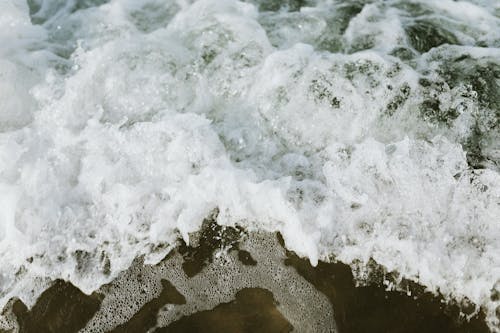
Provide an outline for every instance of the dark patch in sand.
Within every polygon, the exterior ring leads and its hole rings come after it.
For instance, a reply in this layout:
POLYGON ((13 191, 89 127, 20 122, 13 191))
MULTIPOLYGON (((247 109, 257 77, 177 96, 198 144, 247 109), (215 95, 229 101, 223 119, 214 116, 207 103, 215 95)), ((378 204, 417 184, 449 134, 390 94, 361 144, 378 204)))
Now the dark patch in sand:
POLYGON ((245 265, 253 266, 257 265, 257 261, 253 258, 249 252, 244 250, 238 250, 238 259, 245 265))
POLYGON ((12 310, 16 316, 19 324, 21 333, 38 333, 51 332, 58 333, 62 332, 67 333, 78 332, 99 309, 102 299, 102 295, 95 293, 89 296, 84 294, 70 283, 60 280, 56 280, 52 286, 43 292, 31 310, 29 310, 20 300, 16 300, 13 305, 12 310))
POLYGON ((157 314, 161 307, 167 304, 185 304, 186 301, 183 295, 179 293, 177 289, 167 280, 161 280, 163 288, 162 291, 158 297, 145 304, 129 321, 117 327, 110 332, 115 333, 127 333, 144 332, 151 328, 155 327, 157 324, 157 314))
POLYGON ((211 310, 199 312, 182 318, 165 327, 157 329, 154 333, 191 333, 195 332, 214 333, 224 332, 229 333, 248 333, 259 332, 263 333, 268 332, 291 332, 294 328, 277 309, 272 293, 266 289, 256 288, 246 288, 239 291, 232 302, 220 304, 211 310))

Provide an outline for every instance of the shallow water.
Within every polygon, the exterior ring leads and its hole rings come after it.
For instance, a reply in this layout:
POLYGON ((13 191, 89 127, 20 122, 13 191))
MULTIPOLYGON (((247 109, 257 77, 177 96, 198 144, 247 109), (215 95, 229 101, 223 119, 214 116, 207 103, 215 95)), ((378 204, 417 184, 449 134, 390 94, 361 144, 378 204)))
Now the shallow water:
MULTIPOLYGON (((156 264, 175 247, 179 238, 191 245, 190 234, 201 229, 203 219, 216 211, 216 224, 248 231, 281 232, 286 247, 314 264, 336 260, 352 267, 356 281, 363 281, 373 261, 399 276, 395 286, 405 278, 447 298, 472 303, 484 309, 490 329, 498 330, 500 302, 500 129, 500 4, 494 0, 454 1, 415 0, 363 1, 308 0, 304 1, 165 0, 9 0, 0 4, 0 307, 16 296, 30 307, 54 279, 68 281, 88 295, 114 280, 140 256, 149 264, 156 264)), ((231 302, 235 292, 222 299, 206 298, 205 306, 231 302)), ((210 259, 202 253, 193 253, 193 262, 210 259)), ((8 326, 8 319, 1 316, 0 328, 8 326)))
POLYGON ((87 296, 69 283, 59 280, 42 294, 33 308, 29 311, 21 301, 14 301, 4 315, 16 317, 21 332, 93 332, 227 332, 232 333, 255 332, 438 332, 489 332, 483 312, 465 318, 462 311, 474 311, 470 306, 445 303, 442 297, 424 291, 424 287, 405 281, 399 285, 399 291, 389 291, 384 280, 391 280, 395 277, 374 264, 366 284, 356 286, 351 269, 346 264, 321 262, 315 267, 295 254, 282 248, 282 238, 273 234, 251 233, 240 236, 237 230, 220 228, 212 223, 205 225, 200 243, 192 247, 184 244, 155 266, 146 266, 139 260, 112 283, 87 296), (220 298, 213 305, 209 304, 213 298, 220 298), (314 309, 308 312, 305 308, 314 309))

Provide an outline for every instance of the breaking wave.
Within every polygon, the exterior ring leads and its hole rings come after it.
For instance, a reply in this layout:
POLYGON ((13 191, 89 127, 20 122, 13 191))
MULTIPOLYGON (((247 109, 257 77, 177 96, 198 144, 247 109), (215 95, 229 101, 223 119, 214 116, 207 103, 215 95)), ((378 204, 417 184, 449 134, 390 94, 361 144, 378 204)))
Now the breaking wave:
POLYGON ((281 232, 288 248, 315 262, 334 258, 347 264, 374 261, 433 290, 459 299, 466 298, 486 309, 491 327, 499 326, 500 248, 500 5, 494 0, 457 1, 370 1, 296 0, 239 2, 230 0, 111 0, 9 0, 0 2, 0 288, 1 305, 16 295, 29 305, 50 281, 62 277, 89 293, 111 280, 141 254, 148 263, 156 263, 174 247, 179 236, 189 242, 189 234, 200 229, 203 219, 218 208, 217 224, 281 232))

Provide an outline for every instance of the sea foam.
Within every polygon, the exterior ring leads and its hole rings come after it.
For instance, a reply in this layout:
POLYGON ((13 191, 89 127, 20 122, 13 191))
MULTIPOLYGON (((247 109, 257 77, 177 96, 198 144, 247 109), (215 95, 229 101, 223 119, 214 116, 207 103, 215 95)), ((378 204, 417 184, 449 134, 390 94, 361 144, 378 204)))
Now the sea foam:
POLYGON ((199 230, 203 219, 217 208, 219 225, 239 225, 250 230, 281 231, 287 247, 314 262, 335 258, 349 264, 367 263, 372 258, 382 265, 445 295, 468 299, 486 309, 491 327, 497 327, 499 301, 491 297, 500 284, 500 176, 499 172, 500 28, 499 8, 494 1, 390 1, 360 2, 308 1, 301 9, 291 1, 250 1, 245 3, 229 0, 171 1, 71 1, 41 0, 28 2, 10 0, 0 3, 0 274, 1 305, 16 295, 29 305, 51 280, 62 277, 88 293, 113 279, 141 254, 148 263, 156 263, 174 247, 179 236, 189 243, 189 233, 199 230))

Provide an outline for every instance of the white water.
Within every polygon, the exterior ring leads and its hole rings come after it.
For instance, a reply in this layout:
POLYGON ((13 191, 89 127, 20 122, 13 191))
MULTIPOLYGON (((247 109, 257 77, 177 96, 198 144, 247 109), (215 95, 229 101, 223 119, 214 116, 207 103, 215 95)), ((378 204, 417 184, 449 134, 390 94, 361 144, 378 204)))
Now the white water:
POLYGON ((500 324, 495 312, 500 303, 490 296, 500 288, 500 127, 500 6, 497 1, 400 1, 360 2, 310 1, 297 12, 292 1, 279 9, 278 1, 245 3, 227 0, 173 1, 33 0, 31 21, 26 0, 4 0, 0 6, 0 306, 15 295, 30 305, 47 282, 60 277, 89 293, 127 268, 135 257, 145 253, 148 262, 158 262, 175 244, 175 240, 199 229, 203 218, 219 208, 218 223, 281 232, 289 248, 315 262, 333 257, 347 263, 367 262, 370 258, 405 277, 459 299, 466 297, 487 310, 492 329, 500 324))

